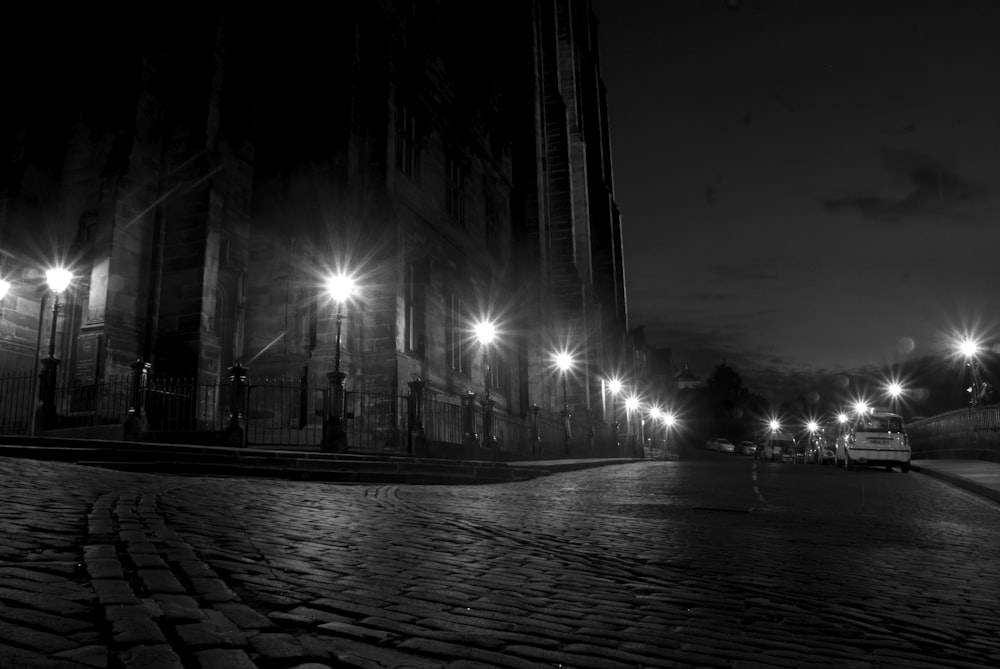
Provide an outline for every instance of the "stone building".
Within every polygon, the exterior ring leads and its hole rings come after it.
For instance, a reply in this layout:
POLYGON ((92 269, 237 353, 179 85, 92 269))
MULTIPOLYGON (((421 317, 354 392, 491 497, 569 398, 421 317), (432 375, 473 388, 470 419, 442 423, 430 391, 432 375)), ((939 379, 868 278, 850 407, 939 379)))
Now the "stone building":
POLYGON ((482 393, 487 378, 500 410, 522 417, 533 403, 557 411, 563 401, 551 359, 557 349, 571 349, 577 362, 568 385, 573 406, 600 408, 600 379, 626 368, 632 358, 627 322, 620 216, 614 199, 606 95, 599 71, 596 22, 588 0, 518 0, 508 3, 382 0, 340 4, 332 22, 305 12, 206 4, 196 15, 135 6, 123 14, 93 7, 74 7, 55 17, 23 16, 24 33, 4 46, 18 67, 9 85, 14 94, 0 112, 0 270, 11 285, 0 315, 0 364, 5 370, 31 369, 50 322, 42 304, 44 267, 64 263, 75 273, 56 327, 63 382, 85 384, 127 373, 137 358, 149 363, 153 374, 221 382, 236 360, 256 375, 306 378, 315 404, 335 363, 337 309, 325 291, 325 277, 340 271, 353 275, 359 291, 342 309, 341 366, 353 391, 402 392, 418 377, 438 396, 482 393), (484 350, 471 339, 471 325, 480 317, 497 321, 498 339, 484 350))

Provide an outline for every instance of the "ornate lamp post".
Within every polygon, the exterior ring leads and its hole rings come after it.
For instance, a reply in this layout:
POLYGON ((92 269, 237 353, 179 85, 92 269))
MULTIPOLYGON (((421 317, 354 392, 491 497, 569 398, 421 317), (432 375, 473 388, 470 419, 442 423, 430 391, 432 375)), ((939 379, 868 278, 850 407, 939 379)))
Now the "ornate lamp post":
POLYGON ((669 440, 669 436, 672 429, 676 423, 676 418, 672 412, 668 411, 663 414, 664 434, 664 438, 663 459, 666 459, 666 453, 669 440))
POLYGON ((473 328, 475 336, 481 347, 484 367, 484 398, 482 402, 483 410, 483 445, 495 448, 499 445, 493 428, 493 415, 495 402, 491 397, 491 367, 488 347, 496 339, 496 326, 494 322, 489 320, 481 320, 474 324, 473 328))
MULTIPOLYGON (((46 271, 46 283, 53 296, 53 301, 48 356, 40 361, 42 370, 39 376, 40 386, 37 419, 43 429, 49 429, 54 428, 58 420, 55 404, 55 397, 57 377, 57 370, 61 359, 55 358, 58 314, 60 309, 60 296, 68 288, 73 276, 71 272, 62 268, 53 268, 46 271)), ((42 320, 44 312, 44 306, 40 309, 39 320, 39 344, 41 336, 42 320)))
POLYGON ((970 387, 966 390, 970 393, 970 407, 973 411, 977 410, 981 395, 985 389, 985 384, 982 380, 982 364, 979 359, 980 347, 978 343, 970 338, 966 338, 959 343, 959 351, 965 358, 966 364, 970 369, 972 379, 970 387))
POLYGON ((330 386, 330 403, 322 450, 330 452, 341 452, 347 449, 347 437, 344 425, 344 412, 345 404, 344 381, 347 375, 340 370, 341 358, 341 340, 344 303, 357 292, 355 282, 350 276, 339 274, 328 277, 326 284, 327 292, 336 305, 336 331, 334 371, 326 373, 330 386))
POLYGON ((616 378, 613 378, 608 381, 608 389, 612 396, 612 419, 611 423, 613 426, 615 431, 615 435, 617 435, 619 431, 619 425, 617 415, 617 397, 622 389, 622 384, 620 380, 616 378))
POLYGON ((561 370, 562 382, 563 408, 561 412, 563 421, 564 443, 564 454, 569 455, 571 448, 571 442, 572 438, 571 429, 571 420, 572 414, 569 407, 567 392, 567 375, 575 363, 572 357, 567 351, 563 351, 556 354, 555 359, 556 365, 561 370))

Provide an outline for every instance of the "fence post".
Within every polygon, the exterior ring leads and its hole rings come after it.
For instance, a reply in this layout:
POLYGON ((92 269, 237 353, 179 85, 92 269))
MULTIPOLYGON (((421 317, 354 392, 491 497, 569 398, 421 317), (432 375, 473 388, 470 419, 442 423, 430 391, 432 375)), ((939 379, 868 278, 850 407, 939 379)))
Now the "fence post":
POLYGON ((239 422, 244 404, 244 395, 247 378, 247 369, 240 362, 236 362, 229 369, 229 378, 231 386, 230 399, 229 424, 225 431, 225 444, 229 446, 244 447, 244 431, 239 422))
POLYGON ((330 405, 327 419, 324 424, 324 430, 321 450, 325 452, 344 452, 347 448, 347 436, 344 425, 345 417, 345 401, 344 384, 347 373, 340 371, 327 372, 330 405))
POLYGON ((529 409, 531 424, 531 434, 530 455, 533 460, 537 456, 541 439, 538 424, 538 419, 539 407, 536 403, 532 403, 529 409))
POLYGON ((407 382, 411 392, 407 398, 408 418, 407 454, 412 455, 427 456, 427 443, 423 418, 423 392, 426 382, 419 378, 407 382))
POLYGON ((140 357, 129 365, 131 370, 129 408, 123 424, 124 436, 125 440, 137 441, 142 439, 143 433, 147 430, 148 426, 144 410, 145 392, 151 363, 146 362, 140 357))
POLYGON ((466 391, 462 398, 462 408, 464 427, 463 445, 468 448, 479 448, 479 439, 475 429, 475 402, 476 394, 472 391, 466 391))

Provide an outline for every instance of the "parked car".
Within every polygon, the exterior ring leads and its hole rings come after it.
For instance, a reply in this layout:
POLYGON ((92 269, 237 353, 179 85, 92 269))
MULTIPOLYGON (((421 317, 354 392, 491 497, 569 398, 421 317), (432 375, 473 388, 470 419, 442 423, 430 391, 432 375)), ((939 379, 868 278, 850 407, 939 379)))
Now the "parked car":
POLYGON ((806 452, 806 462, 814 464, 826 464, 833 463, 835 459, 835 454, 836 438, 840 430, 840 423, 836 421, 831 421, 821 426, 820 429, 811 436, 806 452))
POLYGON ((721 437, 710 438, 706 443, 706 447, 710 450, 721 452, 733 453, 735 449, 734 444, 726 438, 721 437))
POLYGON ((809 443, 807 439, 801 438, 795 442, 792 451, 792 462, 805 464, 807 461, 807 455, 806 457, 808 443, 809 443))
POLYGON ((791 434, 779 430, 775 430, 767 434, 764 441, 763 459, 774 462, 791 462, 794 456, 795 440, 791 434))
POLYGON ((902 417, 898 414, 884 411, 867 411, 854 417, 836 440, 835 464, 849 470, 856 465, 884 466, 888 471, 897 465, 904 474, 910 469, 911 450, 902 417))
POLYGON ((757 448, 757 444, 752 441, 747 440, 739 441, 738 448, 738 453, 742 455, 751 456, 755 456, 757 448))

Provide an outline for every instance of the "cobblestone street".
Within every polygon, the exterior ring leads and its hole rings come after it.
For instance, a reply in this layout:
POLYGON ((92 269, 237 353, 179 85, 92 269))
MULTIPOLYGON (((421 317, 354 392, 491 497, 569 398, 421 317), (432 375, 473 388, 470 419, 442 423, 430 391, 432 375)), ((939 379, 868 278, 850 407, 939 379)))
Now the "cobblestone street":
POLYGON ((0 657, 12 667, 384 667, 560 666, 583 667, 988 667, 1000 665, 1000 526, 997 506, 919 475, 841 478, 830 468, 758 469, 749 461, 719 463, 711 480, 703 463, 650 462, 565 473, 521 483, 482 486, 336 485, 266 480, 178 478, 123 473, 5 458, 0 463, 3 494, 0 558, 0 657), (868 485, 868 502, 894 500, 886 515, 867 508, 833 511, 818 495, 796 503, 790 471, 810 473, 812 486, 868 485), (752 471, 761 497, 749 484, 752 471))

